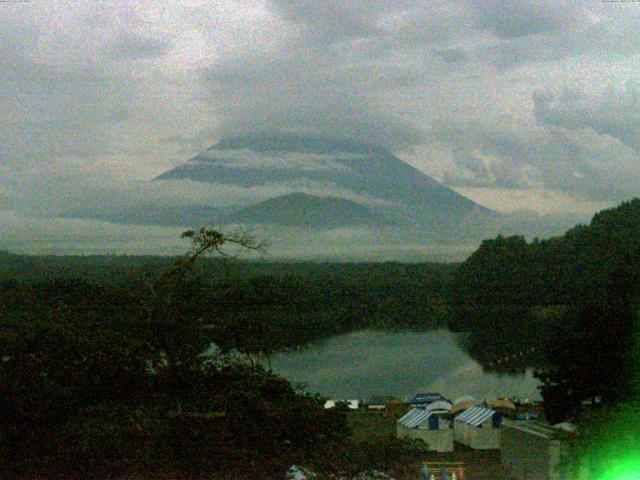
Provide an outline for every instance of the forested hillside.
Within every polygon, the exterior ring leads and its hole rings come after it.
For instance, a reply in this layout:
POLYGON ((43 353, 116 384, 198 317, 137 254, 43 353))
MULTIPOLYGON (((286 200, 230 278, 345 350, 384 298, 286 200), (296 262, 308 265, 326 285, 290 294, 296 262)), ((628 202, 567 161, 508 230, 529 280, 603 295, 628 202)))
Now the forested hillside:
MULTIPOLYGON (((354 264, 225 262, 205 260, 194 268, 191 278, 193 294, 188 307, 196 314, 207 319, 220 345, 227 345, 227 338, 235 338, 253 353, 268 352, 301 346, 311 341, 363 328, 405 329, 425 329, 443 327, 446 323, 446 287, 454 267, 434 264, 354 264)), ((174 260, 156 257, 122 257, 15 257, 5 263, 0 278, 0 291, 7 295, 15 289, 37 294, 37 302, 56 303, 60 294, 65 296, 64 301, 75 308, 92 308, 97 311, 127 308, 116 292, 133 288, 146 277, 156 274, 171 265, 174 260)))
POLYGON ((562 236, 528 243, 521 236, 501 237, 484 241, 476 252, 456 271, 452 294, 453 302, 458 305, 548 305, 573 303, 586 294, 598 295, 607 290, 616 277, 625 272, 633 272, 640 262, 640 199, 635 199, 616 208, 603 211, 595 215, 588 226, 577 226, 562 236))
MULTIPOLYGON (((261 309, 260 298, 270 298, 270 280, 263 284, 235 283, 232 290, 217 279, 207 281, 206 268, 197 273, 192 269, 195 258, 208 249, 217 251, 230 239, 211 229, 187 235, 194 240, 195 250, 170 267, 130 273, 118 282, 98 282, 90 278, 24 279, 3 281, 0 291, 0 478, 207 478, 216 479, 281 478, 292 464, 305 465, 322 474, 354 475, 369 468, 381 468, 400 476, 413 474, 418 452, 410 442, 392 440, 374 445, 352 440, 343 409, 324 410, 322 398, 301 392, 254 360, 257 349, 272 348, 271 343, 256 343, 266 326, 257 320, 255 329, 235 323, 230 306, 248 300, 261 309), (209 350, 212 342, 223 348, 209 350)), ((29 259, 12 258, 19 263, 29 259)))
POLYGON ((629 394, 636 379, 632 357, 634 351, 636 331, 635 316, 638 310, 638 289, 640 278, 640 200, 636 199, 595 215, 589 226, 577 226, 560 237, 528 243, 521 237, 500 237, 485 241, 475 253, 456 270, 451 288, 451 328, 472 332, 467 348, 484 363, 506 370, 523 367, 533 362, 544 368, 538 374, 544 383, 542 392, 551 417, 560 419, 577 415, 581 401, 597 399, 607 402, 617 402, 629 394), (496 366, 496 359, 507 354, 509 361, 496 366), (535 353, 544 353, 542 358, 535 353))

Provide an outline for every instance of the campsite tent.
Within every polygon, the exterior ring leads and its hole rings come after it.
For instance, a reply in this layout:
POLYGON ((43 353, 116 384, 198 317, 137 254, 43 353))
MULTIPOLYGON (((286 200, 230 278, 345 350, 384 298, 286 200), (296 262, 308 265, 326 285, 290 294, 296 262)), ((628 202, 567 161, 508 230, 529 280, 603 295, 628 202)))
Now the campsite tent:
POLYGON ((517 416, 516 407, 513 403, 505 399, 494 399, 488 403, 488 406, 505 417, 508 418, 514 418, 517 416))
POLYGON ((470 401, 477 401, 477 399, 469 395, 463 395, 463 396, 456 398, 453 402, 454 405, 461 404, 459 403, 470 401))
POLYGON ((427 409, 434 412, 441 413, 450 413, 452 407, 451 403, 445 400, 438 400, 427 405, 427 409))
POLYGON ((479 405, 476 405, 469 408, 455 418, 454 423, 454 437, 455 441, 463 444, 475 449, 500 449, 500 431, 501 415, 495 411, 479 405))
MULTIPOLYGON (((462 400, 458 399, 454 402, 451 411, 452 413, 456 413, 461 412, 475 405, 481 405, 482 401, 469 397, 467 398, 462 400)), ((460 397, 463 398, 465 397, 460 397)))
POLYGON ((516 406, 511 402, 507 400, 503 399, 495 399, 489 403, 489 406, 495 409, 497 409, 516 410, 516 406))
POLYGON ((482 402, 473 397, 468 395, 463 396, 459 397, 454 400, 452 405, 451 412, 454 413, 463 411, 472 406, 477 404, 481 404, 482 402))
POLYGON ((397 420, 396 430, 398 438, 409 438, 422 440, 430 451, 445 452, 449 452, 453 451, 453 431, 451 427, 451 422, 437 413, 424 409, 415 408, 397 420))

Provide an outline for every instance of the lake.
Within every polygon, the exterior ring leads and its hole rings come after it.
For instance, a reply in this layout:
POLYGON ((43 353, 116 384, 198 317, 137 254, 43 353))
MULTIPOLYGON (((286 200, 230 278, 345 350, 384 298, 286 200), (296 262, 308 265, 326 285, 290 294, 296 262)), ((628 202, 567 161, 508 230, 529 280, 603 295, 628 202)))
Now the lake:
POLYGON ((419 332, 391 332, 363 330, 318 341, 301 350, 279 354, 272 358, 272 370, 295 382, 304 383, 309 392, 318 392, 327 397, 341 399, 354 398, 365 399, 378 395, 389 395, 406 399, 421 391, 436 391, 451 399, 467 394, 479 398, 512 397, 539 399, 538 383, 530 371, 522 375, 501 374, 484 372, 478 363, 468 356, 456 341, 456 335, 446 330, 419 332))

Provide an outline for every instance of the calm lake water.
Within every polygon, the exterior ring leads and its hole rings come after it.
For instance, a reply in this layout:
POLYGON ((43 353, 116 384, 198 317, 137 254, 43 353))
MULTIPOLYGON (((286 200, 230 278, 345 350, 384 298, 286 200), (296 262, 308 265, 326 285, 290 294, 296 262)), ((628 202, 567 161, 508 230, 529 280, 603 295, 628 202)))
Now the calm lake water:
POLYGON ((328 397, 341 399, 352 398, 366 399, 378 395, 390 395, 402 398, 410 398, 419 391, 437 391, 450 399, 466 394, 479 398, 485 398, 517 396, 521 398, 539 399, 538 384, 529 371, 524 375, 513 375, 484 373, 480 365, 468 356, 457 343, 455 335, 447 330, 396 333, 364 330, 320 341, 302 350, 277 355, 272 360, 273 370, 294 382, 304 383, 308 391, 318 392, 328 397))

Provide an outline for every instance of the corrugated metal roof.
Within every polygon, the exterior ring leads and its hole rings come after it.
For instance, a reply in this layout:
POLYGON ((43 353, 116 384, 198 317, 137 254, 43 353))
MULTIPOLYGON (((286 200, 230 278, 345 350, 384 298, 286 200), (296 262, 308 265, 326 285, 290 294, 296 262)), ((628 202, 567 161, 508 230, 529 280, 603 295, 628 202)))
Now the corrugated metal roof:
POLYGON ((554 428, 547 424, 535 421, 519 421, 507 420, 502 423, 504 427, 516 429, 529 434, 546 438, 555 438, 559 432, 554 428))
POLYGON ((484 407, 478 406, 472 406, 454 419, 458 421, 477 427, 481 425, 485 421, 496 413, 495 411, 484 407))
POLYGON ((419 409, 414 408, 409 412, 399 419, 398 418, 398 422, 408 428, 414 428, 418 426, 428 419, 433 413, 432 411, 419 409))

